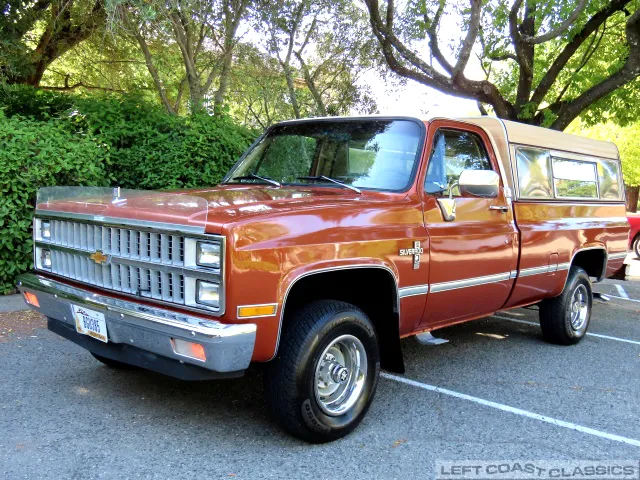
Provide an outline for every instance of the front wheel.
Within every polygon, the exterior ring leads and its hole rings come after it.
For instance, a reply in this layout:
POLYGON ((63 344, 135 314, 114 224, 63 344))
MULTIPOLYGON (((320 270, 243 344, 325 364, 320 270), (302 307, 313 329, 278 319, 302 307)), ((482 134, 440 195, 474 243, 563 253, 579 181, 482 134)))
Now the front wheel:
POLYGON ((297 437, 312 443, 322 443, 342 438, 356 428, 366 413, 375 395, 380 369, 378 342, 374 327, 364 312, 352 305, 338 301, 326 300, 311 303, 289 318, 283 332, 277 357, 269 364, 265 376, 265 390, 267 405, 274 420, 285 430, 297 437))
POLYGON ((585 336, 591 319, 592 299, 592 291, 589 276, 581 267, 571 267, 565 286, 560 296, 542 301, 539 308, 540 322, 544 338, 551 343, 566 345, 576 344, 585 336))
POLYGON ((640 258, 640 234, 638 234, 635 238, 633 244, 633 249, 635 253, 636 257, 640 258))

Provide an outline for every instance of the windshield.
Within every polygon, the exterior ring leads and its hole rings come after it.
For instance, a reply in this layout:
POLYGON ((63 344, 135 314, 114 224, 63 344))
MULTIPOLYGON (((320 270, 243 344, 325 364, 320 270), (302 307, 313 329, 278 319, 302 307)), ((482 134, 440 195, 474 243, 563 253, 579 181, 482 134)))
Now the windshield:
POLYGON ((273 127, 234 168, 226 178, 226 183, 262 183, 299 184, 312 181, 316 184, 337 185, 324 177, 358 188, 399 191, 406 189, 411 181, 415 169, 422 132, 421 125, 411 120, 361 120, 326 122, 325 121, 284 124, 273 127))

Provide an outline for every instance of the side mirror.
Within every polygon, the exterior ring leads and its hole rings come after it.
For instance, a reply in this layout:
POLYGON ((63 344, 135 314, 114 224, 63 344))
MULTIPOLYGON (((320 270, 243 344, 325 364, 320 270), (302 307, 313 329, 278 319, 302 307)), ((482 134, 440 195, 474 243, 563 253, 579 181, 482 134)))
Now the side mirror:
POLYGON ((463 170, 458 181, 461 196, 466 197, 496 198, 499 194, 500 178, 498 174, 492 170, 463 170))

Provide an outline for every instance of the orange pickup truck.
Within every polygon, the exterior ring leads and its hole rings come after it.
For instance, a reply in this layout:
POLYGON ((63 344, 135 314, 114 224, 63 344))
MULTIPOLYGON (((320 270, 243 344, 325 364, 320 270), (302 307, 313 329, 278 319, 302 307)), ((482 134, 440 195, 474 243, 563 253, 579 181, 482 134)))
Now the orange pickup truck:
POLYGON ((100 361, 112 367, 135 366, 185 379, 198 380, 238 376, 253 363, 265 363, 265 400, 275 420, 289 433, 311 442, 331 441, 347 434, 360 423, 374 397, 381 368, 400 373, 404 370, 400 339, 490 315, 499 310, 538 304, 543 337, 554 344, 575 344, 583 338, 589 325, 592 305, 591 282, 609 277, 623 265, 629 234, 619 156, 615 145, 488 117, 423 121, 402 117, 308 119, 275 124, 264 133, 215 188, 169 192, 64 187, 44 188, 39 191, 33 231, 35 272, 19 277, 19 286, 28 305, 47 316, 49 329, 89 350, 100 361))

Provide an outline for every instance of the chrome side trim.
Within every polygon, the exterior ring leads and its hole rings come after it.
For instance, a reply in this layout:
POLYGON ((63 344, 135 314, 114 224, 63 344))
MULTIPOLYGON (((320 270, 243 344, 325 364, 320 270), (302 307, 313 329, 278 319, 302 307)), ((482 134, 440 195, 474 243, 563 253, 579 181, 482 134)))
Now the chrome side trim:
POLYGON ((396 303, 395 308, 398 313, 398 321, 400 321, 400 300, 398 284, 399 280, 395 273, 387 265, 365 264, 355 264, 353 265, 344 265, 340 266, 323 268, 303 273, 297 277, 288 285, 283 298, 279 321, 278 335, 275 349, 273 359, 277 354, 281 337, 281 334, 287 298, 294 284, 303 278, 311 275, 341 270, 350 269, 377 268, 385 270, 390 273, 395 283, 396 295, 396 303))
POLYGON ((403 287, 399 289, 399 298, 402 298, 414 296, 427 294, 429 291, 429 284, 419 285, 407 287, 403 287))
POLYGON ((278 303, 271 303, 267 304, 261 304, 243 305, 239 305, 236 310, 236 318, 238 319, 242 318, 243 319, 251 318, 272 317, 277 315, 277 311, 278 303), (275 307, 273 314, 262 315, 248 316, 240 317, 239 313, 241 308, 254 308, 257 307, 275 307))
POLYGON ((200 227, 191 225, 175 224, 167 224, 169 223, 114 217, 107 217, 98 215, 75 213, 37 209, 35 215, 39 217, 60 218, 68 220, 77 220, 83 222, 94 223, 107 226, 117 226, 138 227, 147 229, 178 232, 182 234, 205 234, 205 228, 204 224, 200 227))
POLYGON ((530 267, 532 268, 523 269, 519 271, 519 276, 524 277, 541 274, 548 273, 556 270, 556 265, 546 265, 548 266, 530 267))
POLYGON ((609 254, 608 256, 608 260, 624 259, 628 256, 628 252, 619 252, 621 253, 609 254))
MULTIPOLYGON (((477 277, 449 282, 437 283, 429 285, 419 285, 399 288, 399 294, 400 298, 429 293, 435 293, 457 289, 499 282, 514 279, 518 277, 525 277, 559 271, 565 271, 570 269, 571 261, 559 264, 555 264, 524 269, 518 271, 516 270, 499 274, 477 277)), ((581 250, 600 249, 600 247, 595 247, 581 250)))
POLYGON ((485 276, 477 277, 454 281, 431 284, 430 288, 430 292, 434 293, 469 287, 501 282, 506 281, 511 279, 511 271, 503 273, 485 276))

